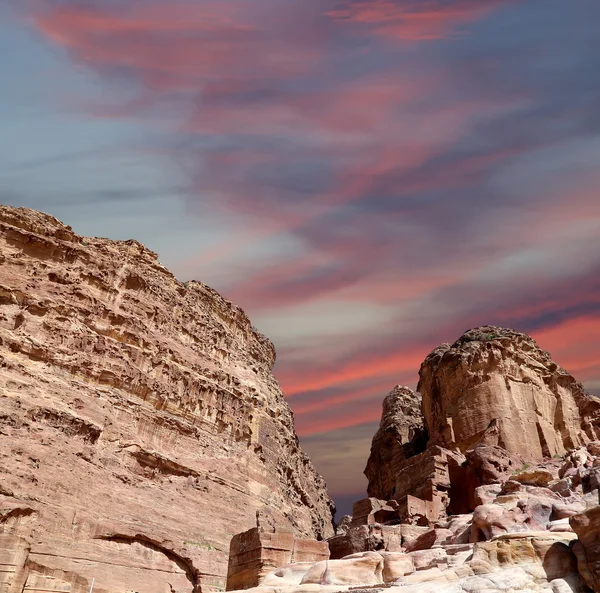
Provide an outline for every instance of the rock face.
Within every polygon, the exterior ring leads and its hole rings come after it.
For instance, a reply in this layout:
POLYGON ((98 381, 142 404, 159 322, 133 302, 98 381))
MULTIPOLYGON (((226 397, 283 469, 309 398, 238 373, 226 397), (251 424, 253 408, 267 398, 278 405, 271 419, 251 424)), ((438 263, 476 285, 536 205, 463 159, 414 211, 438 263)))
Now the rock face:
POLYGON ((155 254, 136 242, 80 237, 53 217, 29 210, 0 207, 0 555, 0 591, 88 591, 93 577, 96 591, 188 592, 223 588, 231 536, 256 525, 257 513, 262 524, 292 528, 298 536, 322 539, 333 535, 331 503, 322 480, 298 446, 292 415, 272 374, 275 355, 273 345, 253 328, 243 311, 200 282, 181 283, 158 262, 155 254))
POLYGON ((595 506, 582 513, 571 516, 570 520, 570 524, 578 537, 578 541, 574 544, 573 549, 577 557, 579 570, 588 586, 595 592, 600 591, 600 506, 595 506))
POLYGON ((370 497, 386 500, 392 499, 396 484, 396 477, 399 467, 409 458, 424 451, 427 438, 421 410, 421 396, 408 388, 397 385, 384 400, 380 426, 372 441, 371 452, 364 472, 368 480, 368 493, 370 497))
MULTIPOLYGON (((275 569, 294 564, 314 563, 320 561, 329 559, 330 553, 327 541, 320 541, 296 538, 292 531, 279 531, 269 532, 256 527, 232 538, 230 546, 227 582, 227 590, 240 590, 255 587, 264 580, 265 576, 275 569)), ((287 574, 284 567, 281 574, 287 574)))
MULTIPOLYGON (((386 501, 393 499, 399 504, 399 522, 426 525, 445 520, 446 516, 473 512, 477 503, 475 492, 478 487, 501 482, 526 464, 564 455, 567 451, 594 441, 600 433, 600 400, 585 393, 582 386, 560 366, 527 335, 493 326, 485 326, 466 332, 456 343, 439 346, 427 357, 420 369, 419 396, 406 388, 397 388, 386 398, 380 428, 374 438, 365 473, 369 480, 368 494, 386 501)), ((534 477, 537 481, 550 478, 541 474, 534 477)))
POLYGON ((423 396, 423 415, 429 435, 428 446, 437 445, 450 449, 459 448, 463 453, 479 443, 499 446, 509 453, 532 461, 563 454, 568 450, 597 439, 600 433, 600 401, 584 392, 583 387, 569 374, 551 359, 548 353, 540 349, 531 337, 511 330, 490 326, 485 326, 468 331, 452 345, 444 344, 434 350, 421 365, 418 390, 423 396))

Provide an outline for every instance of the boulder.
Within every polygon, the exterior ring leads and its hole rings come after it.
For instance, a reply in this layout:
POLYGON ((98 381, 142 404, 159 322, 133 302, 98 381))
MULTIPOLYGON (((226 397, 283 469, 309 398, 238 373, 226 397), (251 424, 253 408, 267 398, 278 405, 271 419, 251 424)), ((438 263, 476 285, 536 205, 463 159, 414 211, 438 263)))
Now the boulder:
POLYGON ((596 506, 578 514, 574 515, 570 517, 570 524, 573 530, 577 535, 578 541, 574 543, 573 548, 577 558, 579 571, 588 586, 595 592, 600 591, 600 506, 596 506))
POLYGON ((402 553, 398 553, 382 552, 381 555, 384 559, 383 572, 383 579, 384 583, 391 583, 406 575, 414 573, 415 567, 413 558, 410 554, 402 553))
POLYGON ((369 586, 383 583, 383 574, 384 560, 382 556, 375 552, 365 552, 360 554, 352 555, 343 559, 317 562, 308 570, 302 579, 301 584, 338 585, 358 585, 369 586))
POLYGON ((524 470, 512 476, 513 480, 525 485, 544 487, 548 486, 554 479, 554 475, 549 470, 538 467, 528 469, 524 470))

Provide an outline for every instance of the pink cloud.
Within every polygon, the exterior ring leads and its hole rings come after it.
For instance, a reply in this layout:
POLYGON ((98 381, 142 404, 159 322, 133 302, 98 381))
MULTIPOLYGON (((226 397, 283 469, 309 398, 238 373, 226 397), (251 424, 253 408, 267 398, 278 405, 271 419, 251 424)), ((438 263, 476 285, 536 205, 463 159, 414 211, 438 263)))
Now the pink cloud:
POLYGON ((437 0, 368 0, 360 1, 346 0, 341 6, 327 13, 336 20, 364 25, 376 33, 401 41, 414 42, 441 39, 456 35, 461 26, 477 20, 502 4, 507 4, 506 0, 489 0, 485 2, 478 0, 459 0, 448 2, 437 0))

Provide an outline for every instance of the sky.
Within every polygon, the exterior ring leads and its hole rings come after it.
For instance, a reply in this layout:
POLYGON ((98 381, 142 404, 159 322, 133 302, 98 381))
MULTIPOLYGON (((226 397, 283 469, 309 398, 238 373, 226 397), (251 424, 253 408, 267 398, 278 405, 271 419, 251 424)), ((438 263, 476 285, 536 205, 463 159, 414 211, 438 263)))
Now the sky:
POLYGON ((45 210, 70 225, 80 234, 142 241, 182 280, 199 279, 242 307, 278 349, 275 373, 293 410, 301 442, 343 513, 366 494, 365 466, 385 395, 398 383, 415 388, 420 364, 435 345, 456 340, 466 329, 487 323, 527 332, 591 392, 600 395, 600 35, 600 3, 595 0, 4 0, 0 5, 0 203, 45 210))

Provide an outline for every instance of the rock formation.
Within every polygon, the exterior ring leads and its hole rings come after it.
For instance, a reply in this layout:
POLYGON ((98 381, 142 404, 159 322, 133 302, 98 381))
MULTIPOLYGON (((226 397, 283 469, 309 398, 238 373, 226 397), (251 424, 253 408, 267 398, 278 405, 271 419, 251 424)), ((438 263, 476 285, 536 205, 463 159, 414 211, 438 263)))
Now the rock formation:
POLYGON ((527 335, 494 326, 485 326, 467 332, 452 345, 442 344, 426 358, 420 369, 419 395, 406 388, 397 388, 386 398, 380 428, 373 440, 371 454, 365 470, 369 495, 384 500, 394 499, 399 505, 398 522, 427 525, 451 515, 473 512, 477 502, 474 494, 477 487, 500 482, 525 463, 537 462, 557 456, 594 440, 600 435, 600 400, 586 393, 578 382, 555 362, 527 335), (422 414, 417 409, 420 396, 422 414))
POLYGON ((322 539, 333 535, 332 504, 322 480, 298 446, 292 415, 272 374, 275 355, 273 345, 253 328, 243 311, 200 282, 181 283, 157 261, 156 255, 137 242, 80 237, 53 217, 30 210, 0 207, 0 555, 0 591, 89 591, 93 577, 96 591, 136 591, 148 593, 207 591, 224 587, 230 537, 256 525, 257 514, 263 525, 292 527, 298 536, 322 539))
POLYGON ((410 552, 362 552, 337 560, 286 566, 268 574, 258 587, 247 591, 254 593, 333 593, 343 591, 405 593, 515 593, 519 592, 560 593, 585 593, 586 587, 578 572, 575 557, 570 549, 570 543, 576 536, 572 533, 531 532, 526 534, 513 534, 488 542, 441 547, 410 552))
POLYGON ((370 497, 387 500, 392 498, 395 489, 396 481, 395 477, 398 473, 399 467, 409 458, 424 451, 427 438, 421 410, 421 396, 408 388, 397 385, 384 400, 381 420, 379 429, 373 439, 371 449, 371 453, 364 472, 368 480, 368 493, 370 497))
POLYGON ((230 546, 227 582, 227 590, 238 590, 251 588, 257 586, 267 574, 280 567, 292 564, 301 565, 329 559, 330 553, 327 541, 320 541, 296 538, 291 530, 284 531, 268 532, 257 527, 236 535, 232 538, 230 546))
POLYGON ((526 464, 499 482, 476 487, 472 494, 475 501, 474 512, 449 516, 444 520, 421 526, 401 523, 402 513, 397 501, 381 501, 370 497, 354 504, 352 520, 346 531, 329 539, 331 561, 301 562, 281 566, 257 579, 258 586, 247 593, 333 593, 337 591, 379 591, 391 589, 393 593, 501 593, 534 592, 545 593, 587 593, 600 591, 600 508, 597 504, 600 484, 600 442, 590 442, 587 446, 571 451, 562 458, 548 459, 537 465, 526 464))
POLYGON ((387 590, 394 593, 532 593, 600 593, 600 442, 597 437, 599 403, 527 336, 499 328, 486 327, 469 331, 453 345, 444 345, 434 350, 421 367, 422 416, 419 395, 406 388, 396 387, 384 402, 381 426, 374 438, 365 473, 369 479, 368 498, 355 502, 353 513, 329 541, 331 561, 288 565, 263 577, 252 593, 331 593, 348 590, 364 592, 387 590))
POLYGON ((452 345, 444 344, 433 350, 421 366, 418 389, 423 399, 423 414, 429 437, 428 446, 438 445, 448 449, 459 448, 463 453, 480 443, 499 446, 511 454, 532 461, 563 454, 568 450, 597 439, 600 434, 600 401, 584 392, 583 387, 566 371, 551 359, 548 353, 540 349, 532 338, 522 333, 492 326, 485 326, 468 331, 452 345))
POLYGON ((570 521, 570 525, 577 535, 579 539, 572 545, 578 561, 578 568, 586 583, 594 592, 600 591, 600 506, 596 506, 587 510, 582 513, 571 516, 570 521))

